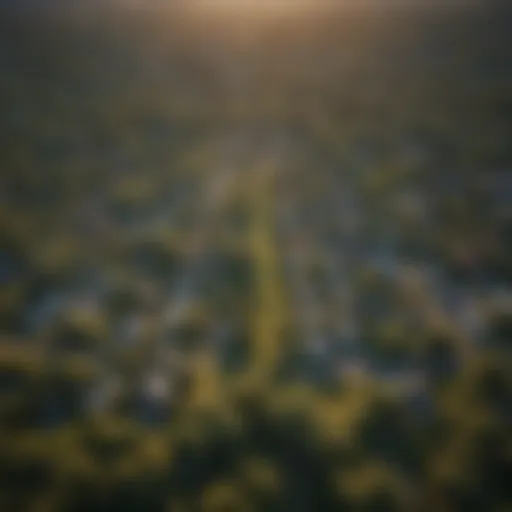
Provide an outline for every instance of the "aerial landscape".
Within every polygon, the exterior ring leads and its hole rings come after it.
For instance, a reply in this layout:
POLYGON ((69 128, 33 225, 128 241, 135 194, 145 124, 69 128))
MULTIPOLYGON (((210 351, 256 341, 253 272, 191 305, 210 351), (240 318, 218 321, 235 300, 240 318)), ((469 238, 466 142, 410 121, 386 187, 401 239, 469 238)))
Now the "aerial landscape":
POLYGON ((259 512, 480 512, 512 511, 512 29, 512 10, 498 2, 346 2, 200 0, 167 2, 26 0, 0 2, 0 508, 7 512, 259 512))

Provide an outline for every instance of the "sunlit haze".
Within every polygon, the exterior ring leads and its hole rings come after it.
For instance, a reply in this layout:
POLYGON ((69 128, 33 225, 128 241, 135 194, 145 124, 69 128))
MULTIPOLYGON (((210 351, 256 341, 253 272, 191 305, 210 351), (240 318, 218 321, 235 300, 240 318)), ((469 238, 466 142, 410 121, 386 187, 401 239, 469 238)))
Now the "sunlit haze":
POLYGON ((0 511, 11 512, 503 512, 512 510, 510 421, 512 417, 512 12, 497 0, 459 0, 0 0, 0 511))
POLYGON ((193 0, 189 3, 195 7, 207 9, 213 11, 217 10, 227 12, 239 13, 243 12, 248 13, 264 13, 268 14, 290 12, 296 12, 305 10, 309 10, 321 8, 322 4, 328 4, 325 0, 316 1, 312 0, 193 0))

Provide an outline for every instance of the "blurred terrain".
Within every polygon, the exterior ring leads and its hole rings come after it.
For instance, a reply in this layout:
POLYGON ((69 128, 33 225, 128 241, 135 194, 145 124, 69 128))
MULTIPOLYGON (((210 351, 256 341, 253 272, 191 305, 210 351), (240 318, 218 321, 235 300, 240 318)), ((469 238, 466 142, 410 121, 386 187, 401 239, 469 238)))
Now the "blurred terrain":
POLYGON ((509 8, 498 3, 419 6, 381 4, 256 13, 242 9, 218 13, 159 2, 153 9, 136 2, 0 2, 0 509, 7 511, 295 511, 506 511, 512 506, 512 372, 510 346, 512 331, 512 17, 509 8))

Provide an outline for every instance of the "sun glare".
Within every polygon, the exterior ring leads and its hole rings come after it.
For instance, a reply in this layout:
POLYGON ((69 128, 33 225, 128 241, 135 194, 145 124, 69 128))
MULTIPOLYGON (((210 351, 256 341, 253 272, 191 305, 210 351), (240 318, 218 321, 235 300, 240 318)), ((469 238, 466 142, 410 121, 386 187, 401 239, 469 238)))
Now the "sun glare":
POLYGON ((293 14, 316 8, 323 2, 308 0, 193 0, 191 3, 194 8, 198 8, 210 13, 228 14, 237 15, 257 15, 274 16, 280 14, 293 14))

